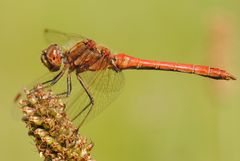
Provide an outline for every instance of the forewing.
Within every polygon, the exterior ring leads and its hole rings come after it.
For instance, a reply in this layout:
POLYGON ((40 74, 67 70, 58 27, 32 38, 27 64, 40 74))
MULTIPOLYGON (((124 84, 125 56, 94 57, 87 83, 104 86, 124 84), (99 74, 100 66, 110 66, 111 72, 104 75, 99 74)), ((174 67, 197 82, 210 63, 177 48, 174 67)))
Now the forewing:
POLYGON ((61 46, 65 49, 69 49, 71 47, 76 43, 85 39, 87 39, 87 38, 79 34, 67 33, 66 33, 59 31, 51 29, 45 29, 44 32, 44 36, 47 42, 51 44, 57 44, 61 46))
POLYGON ((99 72, 94 72, 88 71, 81 74, 81 76, 88 90, 92 96, 94 100, 94 105, 88 116, 87 113, 90 109, 90 107, 87 108, 84 112, 79 115, 82 110, 89 104, 90 100, 87 94, 77 79, 73 80, 73 91, 71 95, 67 104, 67 111, 68 115, 72 118, 79 116, 73 121, 77 125, 81 124, 83 120, 84 120, 87 115, 87 118, 84 122, 85 123, 87 122, 103 111, 106 107, 118 97, 124 85, 124 77, 122 72, 116 72, 110 69, 106 69, 108 70, 97 71, 99 72))
MULTIPOLYGON (((90 120, 103 111, 111 102, 115 100, 120 93, 124 85, 124 77, 122 72, 116 72, 111 69, 107 69, 100 71, 87 71, 80 74, 83 80, 86 87, 94 100, 94 105, 90 113, 87 117, 85 121, 86 122, 90 120)), ((70 96, 66 99, 67 103, 67 110, 66 108, 67 113, 72 119, 78 116, 74 121, 79 126, 85 118, 90 107, 88 107, 85 111, 81 113, 82 110, 90 103, 90 99, 78 80, 75 74, 71 74, 72 80, 72 91, 70 96)), ((85 39, 85 37, 77 34, 71 34, 58 31, 50 29, 45 29, 45 37, 48 43, 61 45, 65 50, 70 48, 76 43, 85 39)), ((55 84, 52 88, 55 93, 61 93, 66 91, 66 75, 59 82, 55 84)))

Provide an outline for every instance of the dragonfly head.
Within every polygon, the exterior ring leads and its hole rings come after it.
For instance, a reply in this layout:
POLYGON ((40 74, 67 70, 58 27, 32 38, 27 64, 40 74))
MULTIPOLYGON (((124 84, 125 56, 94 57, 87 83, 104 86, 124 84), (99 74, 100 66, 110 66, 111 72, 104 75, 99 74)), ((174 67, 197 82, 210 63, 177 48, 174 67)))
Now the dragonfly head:
POLYGON ((53 72, 57 71, 61 68, 62 60, 62 54, 63 56, 61 48, 56 44, 53 44, 51 45, 46 49, 42 51, 41 58, 42 63, 49 69, 49 71, 53 72))

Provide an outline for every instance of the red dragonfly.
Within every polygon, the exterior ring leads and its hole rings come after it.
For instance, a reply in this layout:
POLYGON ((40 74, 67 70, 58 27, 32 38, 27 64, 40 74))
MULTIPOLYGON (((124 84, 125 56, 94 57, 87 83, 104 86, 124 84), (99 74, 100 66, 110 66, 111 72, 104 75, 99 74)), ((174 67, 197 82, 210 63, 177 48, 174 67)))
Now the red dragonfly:
POLYGON ((103 110, 112 100, 116 98, 123 86, 124 79, 122 73, 123 70, 129 70, 133 69, 142 70, 159 70, 180 72, 194 74, 218 80, 236 80, 236 77, 224 70, 217 68, 213 68, 208 66, 188 64, 183 64, 171 62, 165 62, 141 59, 133 57, 123 53, 114 54, 107 48, 98 44, 92 40, 76 34, 68 34, 53 30, 45 29, 45 35, 48 41, 52 43, 48 48, 42 51, 41 58, 42 63, 48 68, 50 72, 55 72, 59 71, 59 73, 50 80, 43 83, 45 87, 52 87, 58 84, 59 80, 64 76, 66 76, 67 87, 65 91, 58 95, 69 97, 71 93, 71 100, 67 110, 74 121, 77 121, 79 128, 91 116, 103 110), (73 71, 76 75, 76 81, 82 86, 76 86, 77 90, 73 89, 73 81, 71 78, 73 71))

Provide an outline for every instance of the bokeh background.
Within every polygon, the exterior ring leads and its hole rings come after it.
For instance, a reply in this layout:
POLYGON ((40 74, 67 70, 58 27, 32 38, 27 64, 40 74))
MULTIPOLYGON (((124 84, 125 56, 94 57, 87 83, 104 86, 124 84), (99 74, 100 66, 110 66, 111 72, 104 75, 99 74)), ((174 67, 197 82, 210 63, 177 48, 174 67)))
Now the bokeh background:
MULTIPOLYGON (((72 33, 78 33, 94 39, 120 52, 124 52, 140 58, 168 61, 209 65, 224 68, 240 77, 240 57, 240 1, 236 0, 168 0, 152 0, 144 1, 134 0, 130 1, 126 0, 117 1, 103 0, 73 0, 69 1, 49 0, 34 1, 28 0, 15 1, 0 0, 0 42, 1 56, 0 69, 1 73, 0 86, 0 123, 1 127, 0 134, 0 160, 5 161, 21 160, 26 161, 41 161, 31 138, 27 136, 27 129, 16 113, 19 109, 12 102, 15 95, 25 85, 47 72, 41 63, 39 57, 40 53, 47 45, 43 37, 43 28, 50 28, 72 33)), ((171 161, 240 161, 240 103, 239 99, 240 91, 239 81, 217 81, 192 75, 177 73, 153 71, 125 71, 125 77, 126 81, 124 90, 118 99, 113 102, 103 113, 81 129, 81 134, 91 139, 95 144, 93 155, 99 161, 130 161, 134 160, 171 161)))

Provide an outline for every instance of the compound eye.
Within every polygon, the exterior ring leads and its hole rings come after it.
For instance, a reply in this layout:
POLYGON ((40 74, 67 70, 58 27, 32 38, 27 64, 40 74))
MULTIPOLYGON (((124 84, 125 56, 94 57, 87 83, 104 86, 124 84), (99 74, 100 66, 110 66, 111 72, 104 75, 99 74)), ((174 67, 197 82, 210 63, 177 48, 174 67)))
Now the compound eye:
POLYGON ((50 45, 47 49, 43 51, 41 58, 42 61, 45 66, 51 71, 58 71, 60 69, 62 62, 62 53, 61 49, 58 45, 54 44, 52 45, 50 45))
POLYGON ((61 65, 61 50, 58 49, 54 49, 50 52, 49 52, 48 56, 51 62, 53 62, 53 64, 57 64, 56 65, 60 63, 61 65))

